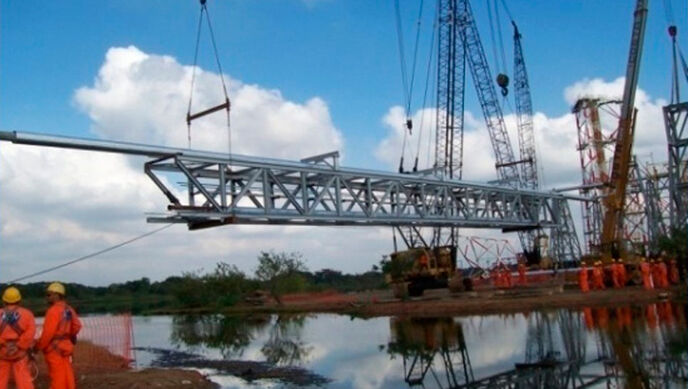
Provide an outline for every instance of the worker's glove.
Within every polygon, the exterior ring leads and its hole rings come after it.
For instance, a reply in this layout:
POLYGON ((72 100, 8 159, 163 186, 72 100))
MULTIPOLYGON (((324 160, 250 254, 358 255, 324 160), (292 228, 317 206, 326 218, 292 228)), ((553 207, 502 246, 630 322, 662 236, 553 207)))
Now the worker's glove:
POLYGON ((7 353, 8 355, 12 355, 16 354, 19 350, 16 344, 14 343, 9 343, 7 346, 7 353))

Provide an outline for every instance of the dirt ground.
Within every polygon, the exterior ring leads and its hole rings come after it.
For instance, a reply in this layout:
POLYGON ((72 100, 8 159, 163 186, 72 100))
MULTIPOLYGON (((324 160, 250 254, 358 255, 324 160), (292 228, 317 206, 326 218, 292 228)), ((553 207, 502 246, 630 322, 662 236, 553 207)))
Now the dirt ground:
MULTIPOLYGON (((112 354, 105 349, 87 342, 78 342, 75 349, 73 360, 78 389, 96 389, 100 388, 117 389, 142 389, 155 388, 178 389, 210 389, 218 387, 196 371, 177 369, 153 369, 135 370, 128 368, 128 362, 123 358, 112 354)), ((49 379, 42 355, 36 355, 36 364, 38 368, 38 376, 34 383, 36 389, 49 388, 49 379)), ((11 383, 10 388, 15 389, 11 383)))
POLYGON ((508 289, 480 288, 476 291, 452 293, 446 289, 426 290, 423 296, 404 300, 393 298, 391 291, 375 291, 350 294, 331 292, 293 295, 284 297, 282 306, 273 303, 258 306, 246 305, 234 307, 229 312, 262 312, 271 313, 288 312, 337 313, 368 316, 408 316, 465 315, 507 313, 552 308, 574 308, 652 303, 663 300, 682 300, 686 294, 684 286, 678 286, 668 289, 647 291, 636 286, 583 293, 573 286, 553 285, 540 285, 536 286, 518 286, 508 289))

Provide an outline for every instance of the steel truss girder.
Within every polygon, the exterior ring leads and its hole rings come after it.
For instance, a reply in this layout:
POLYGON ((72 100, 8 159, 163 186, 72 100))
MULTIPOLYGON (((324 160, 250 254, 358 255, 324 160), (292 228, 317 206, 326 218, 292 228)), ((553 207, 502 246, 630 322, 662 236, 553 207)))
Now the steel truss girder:
POLYGON ((329 154, 299 162, 120 142, 14 132, 0 132, 0 140, 21 144, 110 152, 153 158, 146 163, 144 171, 169 200, 168 212, 158 217, 148 217, 149 222, 170 222, 187 223, 191 229, 232 223, 249 224, 434 226, 452 226, 482 228, 509 228, 560 227, 559 205, 567 199, 562 194, 531 191, 431 177, 338 167, 336 155, 329 154), (182 184, 172 183, 181 176, 182 184), (331 156, 335 163, 326 162, 331 156))
POLYGON ((454 226, 481 228, 533 227, 538 226, 557 228, 559 216, 555 214, 563 197, 551 194, 409 175, 330 167, 319 164, 286 162, 282 165, 237 156, 227 157, 208 156, 203 158, 175 154, 146 163, 145 171, 165 194, 179 192, 178 188, 171 188, 164 177, 171 174, 181 178, 188 191, 184 202, 180 198, 171 199, 168 216, 148 218, 152 222, 188 222, 191 228, 231 223, 254 224, 354 225, 429 226, 454 226))

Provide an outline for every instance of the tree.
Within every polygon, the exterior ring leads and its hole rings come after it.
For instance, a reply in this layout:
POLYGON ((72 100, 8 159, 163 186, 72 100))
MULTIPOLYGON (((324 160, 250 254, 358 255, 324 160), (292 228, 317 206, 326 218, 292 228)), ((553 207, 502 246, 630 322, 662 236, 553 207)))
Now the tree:
POLYGON ((256 278, 266 284, 272 297, 281 305, 282 304, 280 296, 285 293, 301 291, 305 289, 306 281, 303 276, 299 273, 308 271, 300 253, 296 252, 287 253, 285 252, 275 253, 274 251, 268 252, 261 251, 258 260, 259 264, 255 272, 256 278))

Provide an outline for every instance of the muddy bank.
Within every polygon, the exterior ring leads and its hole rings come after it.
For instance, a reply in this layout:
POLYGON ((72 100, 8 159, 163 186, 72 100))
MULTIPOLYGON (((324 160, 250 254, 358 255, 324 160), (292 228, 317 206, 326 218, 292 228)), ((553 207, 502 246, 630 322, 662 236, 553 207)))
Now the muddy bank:
POLYGON ((258 306, 250 305, 240 305, 228 309, 223 313, 335 313, 366 316, 410 316, 465 315, 506 313, 555 308, 574 308, 639 304, 647 304, 664 300, 683 301, 686 296, 685 287, 679 285, 670 289, 646 291, 640 287, 630 287, 583 293, 573 287, 554 286, 532 287, 516 287, 504 290, 486 289, 471 292, 451 293, 447 289, 427 290, 422 297, 401 300, 393 297, 390 291, 374 291, 365 293, 329 295, 325 298, 303 296, 298 299, 284 299, 283 306, 272 303, 258 306))
MULTIPOLYGON (((76 346, 73 357, 77 387, 81 389, 97 389, 101 388, 116 389, 141 389, 156 388, 179 389, 214 389, 220 387, 207 379, 200 373, 196 371, 179 369, 158 369, 154 368, 141 370, 134 370, 129 368, 129 363, 126 359, 111 353, 106 349, 88 342, 79 341, 76 346)), ((48 388, 50 383, 47 373, 46 365, 41 354, 35 356, 39 375, 34 382, 35 388, 48 388)), ((11 384, 9 388, 15 388, 11 384)))
POLYGON ((208 359, 200 355, 175 350, 155 348, 135 348, 135 350, 153 353, 157 356, 150 365, 164 368, 171 367, 182 367, 198 369, 212 369, 220 373, 239 377, 249 382, 265 379, 276 380, 289 385, 305 386, 316 385, 320 386, 329 383, 330 380, 303 368, 278 366, 266 362, 237 360, 222 360, 208 359))

